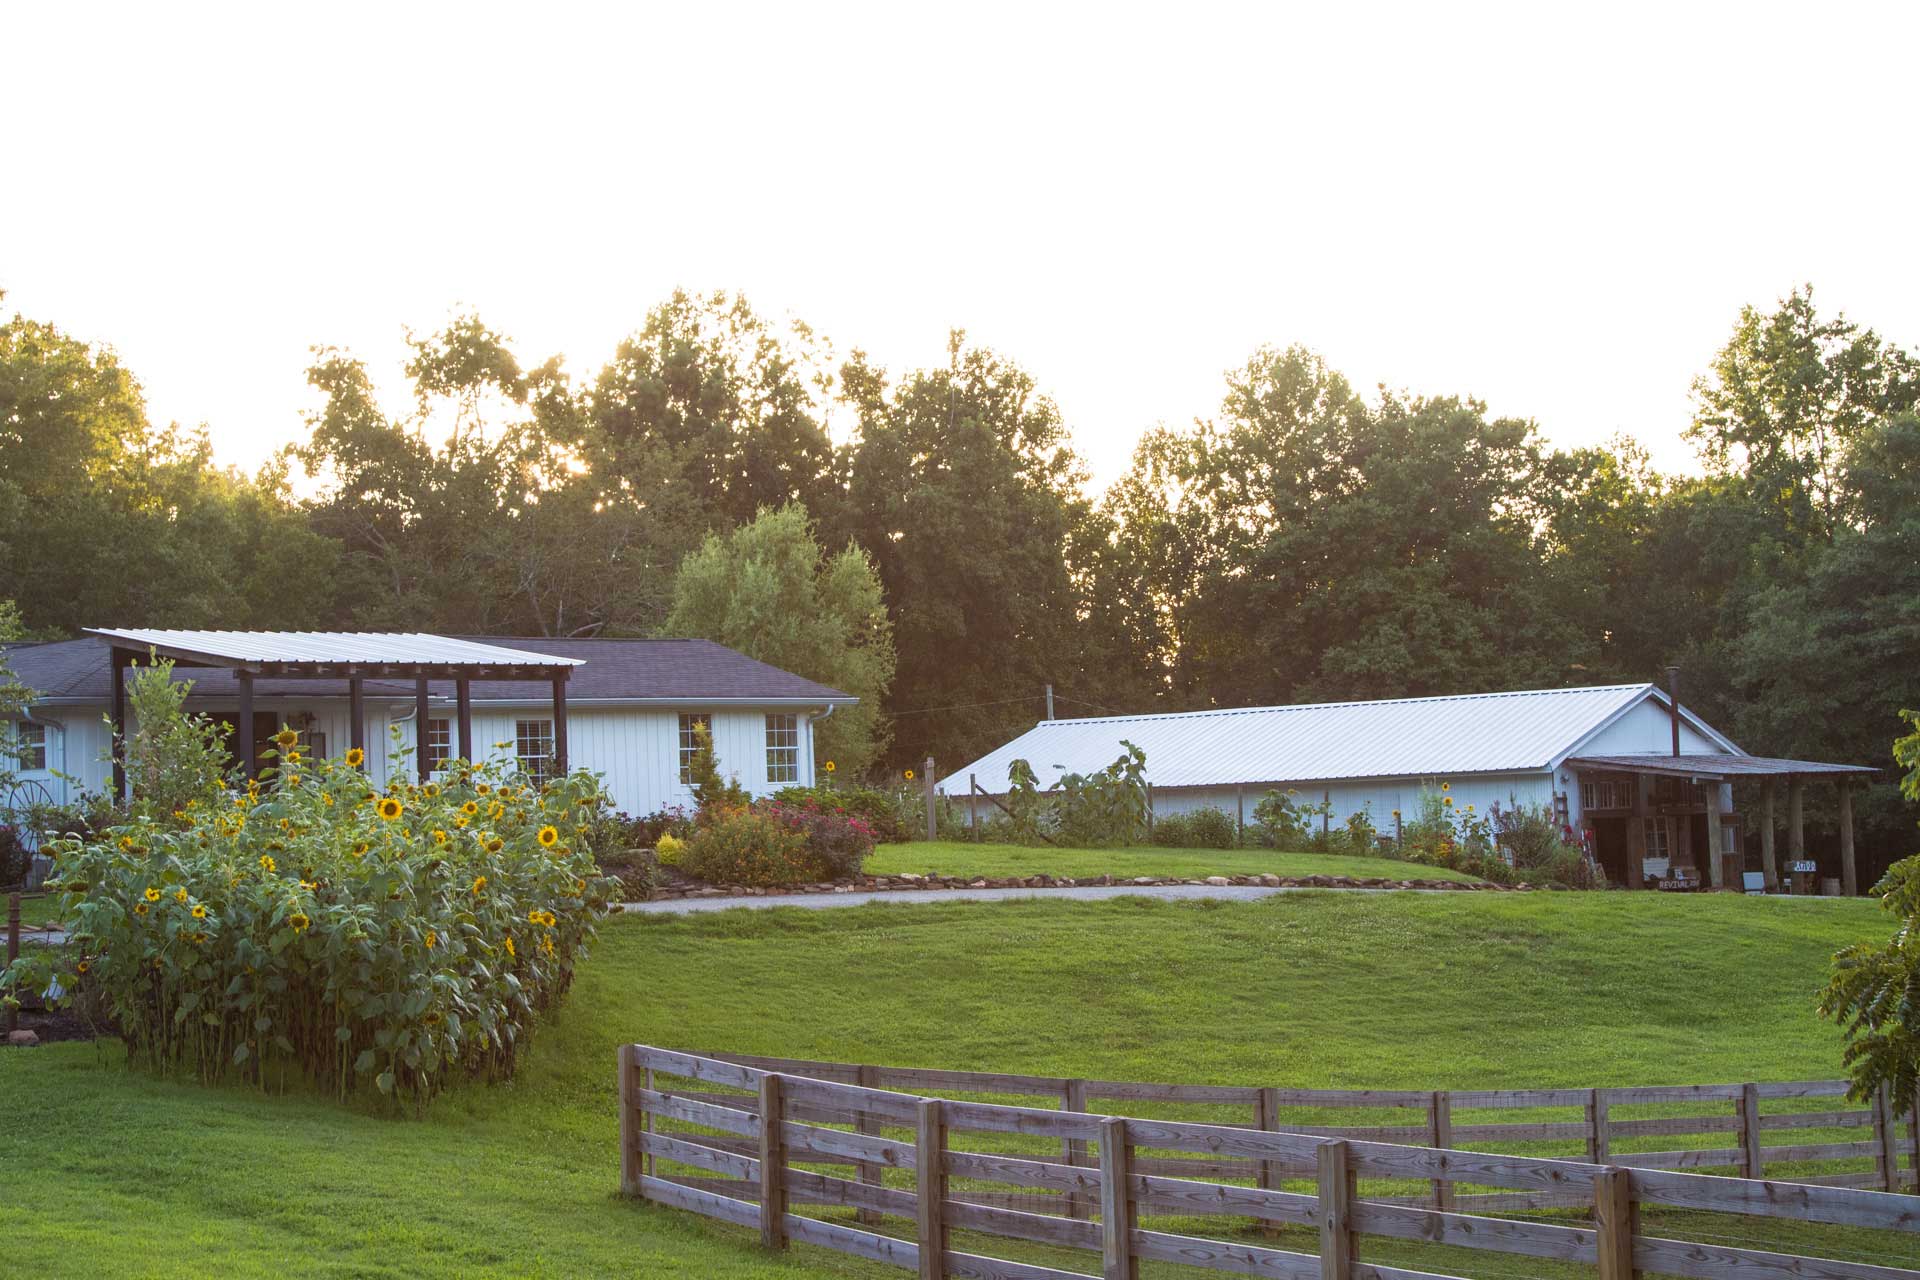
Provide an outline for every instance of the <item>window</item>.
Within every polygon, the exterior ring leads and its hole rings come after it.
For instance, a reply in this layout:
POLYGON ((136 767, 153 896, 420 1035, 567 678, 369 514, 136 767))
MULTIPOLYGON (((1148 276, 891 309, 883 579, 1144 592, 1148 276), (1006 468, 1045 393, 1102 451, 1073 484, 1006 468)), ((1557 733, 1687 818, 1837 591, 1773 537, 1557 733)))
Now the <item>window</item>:
POLYGON ((515 736, 516 754, 520 767, 536 785, 543 785, 551 775, 554 748, 552 720, 517 720, 515 736))
POLYGON ((1582 783, 1582 800, 1583 810, 1600 809, 1622 809, 1631 808, 1633 804, 1634 785, 1631 781, 1616 779, 1602 779, 1595 781, 1582 783))
POLYGON ((679 747, 679 781, 684 785, 692 782, 690 763, 697 748, 695 736, 696 727, 705 728, 711 736, 711 721, 709 715, 682 713, 679 717, 678 739, 679 747))
POLYGON ((796 714, 768 714, 765 719, 767 778, 769 783, 780 784, 797 783, 799 779, 799 739, 798 718, 796 714))
POLYGON ((22 721, 15 725, 14 757, 21 772, 43 771, 47 769, 47 727, 43 724, 22 721))
POLYGON ((1663 818, 1648 817, 1644 820, 1645 842, 1645 856, 1649 858, 1668 858, 1670 853, 1667 821, 1663 818))
POLYGON ((427 720, 426 757, 429 768, 437 768, 452 757, 450 720, 444 718, 427 720))

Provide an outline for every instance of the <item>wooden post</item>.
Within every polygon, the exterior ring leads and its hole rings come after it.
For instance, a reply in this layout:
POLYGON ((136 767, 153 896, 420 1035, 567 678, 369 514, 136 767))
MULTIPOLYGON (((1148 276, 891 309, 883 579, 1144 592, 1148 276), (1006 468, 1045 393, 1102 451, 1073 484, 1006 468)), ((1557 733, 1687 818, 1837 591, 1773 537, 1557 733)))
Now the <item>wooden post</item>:
POLYGON ((1331 794, 1330 789, 1324 789, 1323 794, 1322 816, 1323 822, 1323 837, 1330 835, 1331 794))
POLYGON ((1594 1183, 1594 1217, 1597 1251, 1597 1275, 1600 1280, 1633 1280, 1640 1274, 1633 1265, 1634 1240, 1637 1224, 1637 1206, 1633 1198, 1631 1169, 1609 1166, 1596 1175, 1594 1183))
POLYGON ((1876 1164, 1881 1175, 1881 1189, 1888 1192, 1899 1191, 1899 1181, 1897 1135, 1890 1092, 1884 1082, 1876 1089, 1873 1112, 1877 1152, 1876 1164))
POLYGON ((567 676, 563 667, 562 674, 555 676, 552 683, 553 731, 553 775, 559 777, 566 777, 570 767, 569 718, 567 696, 567 676))
POLYGON ((919 1100, 916 1131, 916 1222, 920 1280, 943 1280, 947 1273, 945 1262, 948 1232, 945 1221, 945 1204, 948 1179, 945 1165, 946 1135, 942 1101, 933 1097, 919 1100))
POLYGON ((1628 827, 1628 851, 1627 884, 1629 889, 1638 890, 1644 888, 1644 862, 1646 855, 1646 823, 1648 815, 1650 779, 1647 774, 1634 774, 1632 811, 1628 827))
MULTIPOLYGON (((857 1133, 870 1136, 879 1136, 881 1127, 877 1118, 872 1112, 864 1110, 856 1112, 854 1128, 857 1133)), ((879 1166, 871 1162, 861 1161, 856 1164, 858 1182, 867 1185, 880 1185, 883 1180, 879 1166)), ((878 1068, 872 1065, 862 1064, 856 1068, 856 1084, 862 1088, 873 1089, 878 1087, 878 1068)), ((857 1214, 858 1221, 865 1225, 879 1225, 882 1216, 878 1211, 868 1208, 860 1208, 857 1214)))
POLYGON ((1705 835, 1707 868, 1713 890, 1729 888, 1726 881, 1721 832, 1719 790, 1718 781, 1707 781, 1703 787, 1705 802, 1705 835))
POLYGON ((1853 816, 1850 779, 1843 777, 1839 785, 1839 835, 1842 870, 1843 896, 1858 896, 1859 890, 1855 857, 1853 816))
POLYGON ((968 799, 968 819, 969 831, 978 840, 978 819, 977 806, 975 798, 979 790, 975 775, 970 773, 968 777, 969 786, 968 799))
POLYGON ((1101 1198, 1103 1253, 1103 1280, 1139 1280, 1138 1260, 1134 1257, 1131 1235, 1136 1226, 1137 1214, 1131 1188, 1131 1156, 1124 1117, 1112 1117, 1102 1121, 1100 1141, 1101 1198))
POLYGON ((1744 1162, 1744 1177, 1756 1180, 1764 1178, 1764 1158, 1761 1146, 1761 1131, 1758 1086, 1753 1083, 1742 1084, 1742 1092, 1738 1105, 1744 1162))
POLYGON ((1334 1140, 1321 1145, 1317 1150, 1321 1275, 1323 1280, 1350 1280, 1355 1254, 1352 1219, 1356 1180, 1350 1163, 1348 1147, 1344 1141, 1334 1140))
POLYGON ((1780 884, 1775 845, 1775 805, 1777 784, 1774 778, 1768 777, 1763 784, 1762 795, 1762 805, 1761 848, 1765 885, 1769 893, 1777 890, 1780 884))
POLYGON ((1149 842, 1152 840, 1155 820, 1153 789, 1152 783, 1144 783, 1146 800, 1146 829, 1149 842))
MULTIPOLYGON (((1428 1104, 1429 1146, 1440 1149, 1450 1149, 1452 1145, 1450 1092, 1438 1089, 1430 1094, 1428 1104)), ((1432 1179, 1431 1186, 1434 1208, 1445 1211, 1453 1207, 1454 1194, 1451 1181, 1444 1179, 1432 1179)))
MULTIPOLYGON (((643 1077, 644 1087, 650 1092, 656 1090, 656 1081, 654 1069, 650 1066, 645 1069, 643 1077)), ((652 1154, 648 1154, 645 1159, 644 1168, 645 1176, 656 1176, 656 1157, 652 1154)), ((652 1113, 648 1112, 641 1117, 641 1130, 650 1133, 654 1131, 654 1123, 652 1113)))
POLYGON ((1235 789, 1236 795, 1236 843, 1244 845, 1245 824, 1244 784, 1237 784, 1235 789))
POLYGON ((935 781, 935 760, 929 756, 925 761, 923 780, 925 799, 926 827, 926 837, 929 842, 937 840, 937 819, 935 781))
POLYGON ((1587 1111, 1589 1134, 1588 1150, 1590 1163, 1605 1163, 1610 1157, 1610 1101, 1607 1091, 1603 1089, 1593 1089, 1587 1111))
POLYGON ((114 646, 110 651, 110 750, 112 761, 114 798, 123 802, 131 799, 126 772, 126 697, 125 682, 130 660, 128 651, 114 646))
POLYGON ((769 1249, 786 1249, 788 1241, 784 1220, 787 1210, 786 1180, 783 1173, 786 1157, 782 1126, 783 1120, 781 1077, 773 1072, 761 1076, 759 1095, 760 1132, 758 1145, 760 1218, 762 1243, 769 1249))
POLYGON ((1804 832, 1804 779, 1799 775, 1790 775, 1788 783, 1788 861, 1796 863, 1806 859, 1806 851, 1804 832))
MULTIPOLYGON (((1262 1087, 1259 1092, 1256 1108, 1256 1127, 1266 1132, 1276 1132, 1279 1127, 1279 1090, 1274 1087, 1262 1087)), ((1270 1160, 1262 1160, 1256 1166, 1256 1186, 1264 1190, 1277 1190, 1282 1179, 1277 1164, 1270 1160)), ((1261 1224, 1262 1233, 1271 1236, 1279 1234, 1279 1226, 1264 1220, 1261 1224)))
POLYGON ((618 1089, 620 1110, 619 1117, 621 1149, 621 1194, 628 1196, 641 1196, 641 1168, 635 1095, 637 1059, 636 1045, 627 1044, 620 1046, 618 1053, 618 1089))
POLYGON ((415 680, 415 734, 417 751, 416 768, 418 779, 423 783, 431 779, 432 767, 430 759, 430 688, 428 678, 422 674, 415 680))
MULTIPOLYGON (((364 678, 354 674, 349 681, 350 709, 350 747, 364 751, 366 746, 366 726, 364 692, 364 678)), ((366 769, 366 763, 363 757, 362 768, 366 769)))
POLYGON ((470 765, 474 761, 472 716, 471 681, 465 677, 458 677, 456 681, 456 712, 458 751, 459 757, 470 765))
MULTIPOLYGON (((9 893, 6 929, 6 961, 9 968, 17 961, 20 949, 21 919, 21 895, 17 892, 9 893)), ((7 1029, 10 1033, 18 1029, 19 1012, 17 1007, 10 1007, 7 1014, 7 1029)))
POLYGON ((238 747, 243 777, 250 779, 256 777, 258 764, 255 749, 255 737, 253 695, 254 691, 253 672, 243 668, 236 671, 236 678, 238 685, 238 702, 236 718, 236 729, 239 740, 238 747))
MULTIPOLYGON (((1062 1110, 1066 1112, 1086 1113, 1086 1081, 1075 1079, 1064 1082, 1062 1090, 1062 1110)), ((1087 1142, 1083 1139, 1069 1139, 1062 1140, 1064 1162, 1073 1167, 1087 1167, 1089 1158, 1087 1142)), ((1069 1191, 1066 1198, 1067 1217, 1086 1221, 1091 1215, 1092 1207, 1081 1193, 1069 1191)))

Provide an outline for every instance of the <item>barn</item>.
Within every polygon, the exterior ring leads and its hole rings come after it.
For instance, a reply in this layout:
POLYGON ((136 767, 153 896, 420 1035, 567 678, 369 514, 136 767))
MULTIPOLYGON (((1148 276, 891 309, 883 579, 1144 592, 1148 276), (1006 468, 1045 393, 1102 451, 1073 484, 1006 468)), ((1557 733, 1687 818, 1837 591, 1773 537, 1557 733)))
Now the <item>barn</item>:
POLYGON ((618 807, 634 815, 691 802, 685 771, 698 723, 708 726, 720 767, 755 796, 815 779, 814 722, 857 699, 707 640, 457 637, 411 634, 100 629, 78 639, 5 645, 4 660, 34 697, 14 729, 16 787, 0 801, 16 811, 31 801, 67 804, 86 792, 109 793, 118 786, 109 722, 127 723, 124 693, 129 666, 157 655, 177 662, 175 679, 193 681, 186 706, 224 725, 231 755, 247 771, 257 768, 268 739, 284 725, 296 730, 309 757, 336 757, 361 747, 369 774, 380 782, 402 768, 427 776, 451 757, 513 759, 535 779, 575 766, 599 773, 618 807))
POLYGON ((1759 830, 1761 884, 1777 889, 1783 873, 1774 847, 1778 793, 1785 789, 1788 867, 1809 862, 1803 824, 1805 782, 1816 778, 1840 784, 1841 844, 1825 859, 1850 893, 1856 893, 1848 780, 1873 770, 1850 765, 1752 756, 1660 687, 1642 683, 1603 686, 1042 721, 1014 740, 947 776, 938 787, 977 822, 1008 792, 1010 765, 1024 759, 1046 789, 1067 773, 1091 773, 1112 764, 1129 741, 1144 751, 1155 816, 1215 807, 1245 825, 1265 792, 1293 790, 1330 808, 1323 821, 1333 827, 1362 812, 1391 840, 1397 813, 1416 813, 1423 790, 1444 786, 1459 808, 1542 806, 1588 844, 1611 882, 1632 887, 1693 883, 1737 889, 1745 884, 1744 831, 1759 830), (1734 781, 1757 782, 1758 814, 1734 806, 1734 781))

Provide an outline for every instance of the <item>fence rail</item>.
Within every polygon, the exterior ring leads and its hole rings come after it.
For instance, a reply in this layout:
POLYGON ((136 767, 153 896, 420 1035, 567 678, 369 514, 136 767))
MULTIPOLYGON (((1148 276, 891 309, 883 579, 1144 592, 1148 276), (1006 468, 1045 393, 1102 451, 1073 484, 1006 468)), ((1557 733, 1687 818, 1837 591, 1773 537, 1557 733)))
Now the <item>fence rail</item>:
MULTIPOLYGON (((1448 1102, 1464 1110, 1592 1106, 1592 1090, 1478 1091, 1445 1095, 1122 1083, 713 1056, 628 1044, 620 1049, 621 1181, 625 1193, 757 1229, 771 1247, 796 1239, 917 1271, 924 1279, 1073 1280, 1085 1273, 955 1251, 950 1236, 959 1230, 1099 1254, 1103 1277, 1135 1277, 1143 1259, 1260 1276, 1350 1280, 1436 1280, 1436 1274, 1360 1260, 1360 1237, 1417 1241, 1591 1267, 1605 1280, 1651 1274, 1760 1280, 1886 1280, 1920 1271, 1751 1248, 1718 1237, 1697 1241, 1662 1238, 1640 1229, 1641 1205, 1920 1234, 1920 1198, 1838 1184, 1721 1177, 1623 1162, 1647 1155, 1570 1160, 1365 1137, 1420 1125, 1338 1126, 1349 1133, 1288 1130, 1276 1114, 1281 1107, 1424 1107, 1423 1137, 1448 1124, 1448 1102), (1303 1228, 1318 1236, 1315 1253, 1142 1228, 1141 1215, 1248 1218, 1270 1232, 1303 1228), (1252 1127, 1090 1112, 1089 1100, 1247 1105, 1261 1122, 1252 1127), (1580 1205, 1591 1211, 1591 1226, 1463 1213, 1469 1203, 1489 1211, 1580 1205), (956 1148, 956 1133, 1058 1145, 1059 1156, 956 1148), (1061 1098, 1059 1109, 916 1095, 917 1090, 1061 1098), (855 1209, 859 1228, 791 1212, 796 1205, 855 1209), (1429 1185, 1423 1197, 1360 1193, 1360 1181, 1429 1185), (911 1239, 867 1229, 897 1218, 911 1239), (1452 1196, 1458 1185, 1493 1188, 1492 1195, 1452 1196), (851 1170, 844 1178, 794 1164, 851 1170), (1021 1192, 982 1191, 980 1182, 1021 1192)), ((1751 1159, 1749 1136, 1834 1123, 1874 1128, 1881 1160, 1898 1160, 1888 1110, 1786 1113, 1755 1124, 1760 1101, 1840 1096, 1832 1081, 1795 1084, 1602 1090, 1625 1106, 1720 1101, 1739 1108, 1740 1146, 1713 1155, 1751 1159)), ((1591 1125, 1460 1125, 1450 1137, 1492 1129, 1490 1137, 1593 1142, 1591 1125)))

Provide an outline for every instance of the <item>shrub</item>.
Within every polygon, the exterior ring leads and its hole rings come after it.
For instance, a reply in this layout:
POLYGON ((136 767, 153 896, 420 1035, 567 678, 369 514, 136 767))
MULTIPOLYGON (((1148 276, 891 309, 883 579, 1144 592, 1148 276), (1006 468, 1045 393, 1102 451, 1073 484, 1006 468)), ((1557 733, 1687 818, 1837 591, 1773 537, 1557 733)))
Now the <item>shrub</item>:
POLYGON ((910 841, 914 832, 924 828, 924 809, 917 805, 912 806, 919 823, 917 827, 902 818, 906 807, 900 794, 879 788, 852 786, 790 786, 775 792, 772 799, 784 806, 802 808, 810 806, 825 812, 841 811, 866 823, 877 843, 896 843, 910 841))
POLYGON ((183 704, 192 687, 192 681, 172 682, 173 662, 158 658, 148 666, 135 668, 128 687, 128 705, 136 728, 126 739, 126 771, 137 816, 164 819, 213 802, 221 791, 230 762, 222 729, 207 717, 186 711, 183 704))
POLYGON ((874 831, 862 818, 806 806, 789 806, 775 803, 768 806, 770 815, 803 835, 814 866, 822 873, 811 878, 837 880, 858 875, 875 847, 874 831))
POLYGON ((710 815, 747 806, 749 797, 736 779, 724 779, 720 773, 709 727, 704 722, 696 722, 693 729, 694 749, 688 761, 689 781, 696 806, 696 822, 706 822, 710 815))
POLYGON ((1192 811, 1187 815, 1191 826, 1191 835, 1188 847, 1215 849, 1232 849, 1238 842, 1238 830, 1234 817, 1217 808, 1204 807, 1192 811))
POLYGON ((1253 834, 1258 842, 1267 847, 1296 851, 1307 849, 1324 840, 1316 840, 1320 833, 1312 830, 1313 819, 1323 814, 1328 807, 1324 804, 1306 805, 1296 799, 1298 793, 1290 788, 1287 792, 1269 791, 1255 805, 1253 834))
POLYGON ((451 763, 442 781, 417 786, 398 777, 380 794, 354 764, 300 760, 286 735, 283 760, 266 777, 178 820, 135 817, 94 839, 54 841, 49 847, 73 944, 56 955, 39 948, 0 977, 6 993, 53 978, 114 1018, 132 1057, 162 1071, 281 1084, 302 1078, 341 1096, 367 1085, 422 1105, 453 1077, 508 1077, 535 1016, 561 1000, 612 890, 580 837, 601 794, 593 778, 580 772, 536 791, 508 779, 499 766, 451 763))
POLYGON ((1194 841, 1192 817, 1187 814, 1174 814, 1154 819, 1152 831, 1152 842, 1160 847, 1181 848, 1192 847, 1194 841))
POLYGON ((0 825, 0 887, 10 887, 24 884, 32 865, 33 853, 19 829, 11 825, 0 825))
POLYGON ((808 846, 806 835, 770 812, 747 807, 704 810, 700 826, 688 843, 680 862, 682 872, 713 884, 733 884, 762 887, 787 885, 824 879, 819 862, 808 846))
POLYGON ((679 864, 684 854, 687 842, 671 834, 664 834, 659 839, 655 847, 659 865, 666 867, 675 867, 679 864))

